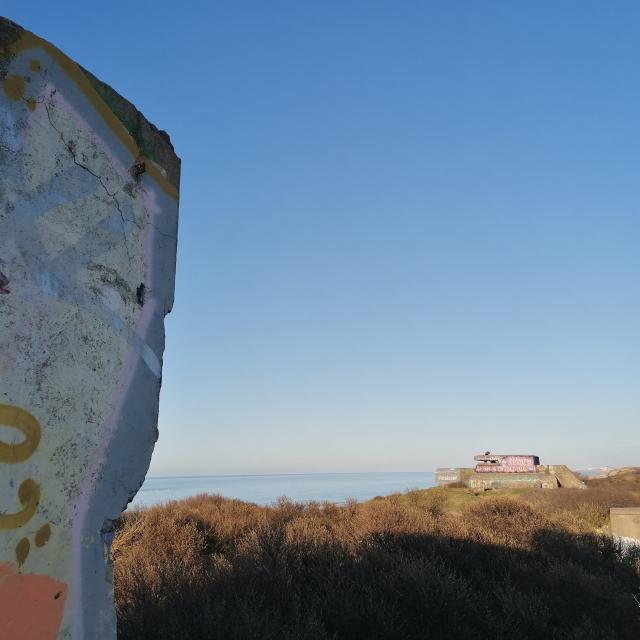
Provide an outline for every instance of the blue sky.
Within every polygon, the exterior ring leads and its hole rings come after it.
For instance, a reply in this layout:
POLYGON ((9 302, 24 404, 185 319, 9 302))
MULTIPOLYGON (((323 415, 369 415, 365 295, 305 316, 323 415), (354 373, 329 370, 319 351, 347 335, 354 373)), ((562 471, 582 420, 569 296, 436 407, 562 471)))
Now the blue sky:
POLYGON ((480 450, 539 454, 544 462, 584 466, 640 464, 640 41, 640 5, 633 2, 278 2, 57 2, 0 0, 0 12, 49 40, 135 103, 153 123, 168 131, 183 163, 176 305, 169 318, 159 439, 152 463, 151 475, 433 469, 437 466, 464 465, 480 450))

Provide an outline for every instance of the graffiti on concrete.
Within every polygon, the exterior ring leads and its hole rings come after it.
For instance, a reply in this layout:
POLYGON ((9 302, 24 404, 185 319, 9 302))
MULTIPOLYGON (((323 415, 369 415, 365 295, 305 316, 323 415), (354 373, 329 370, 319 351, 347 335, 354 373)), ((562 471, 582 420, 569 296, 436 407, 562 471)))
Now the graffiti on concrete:
POLYGON ((157 417, 164 345, 164 317, 173 305, 180 163, 166 134, 147 122, 134 106, 47 42, 0 17, 0 393, 0 637, 13 639, 116 638, 108 553, 113 523, 142 484, 157 435, 157 417))
MULTIPOLYGON (((0 405, 0 425, 13 427, 22 433, 24 440, 18 443, 7 443, 0 441, 0 463, 15 464, 28 460, 35 451, 40 441, 41 435, 41 428, 36 418, 25 410, 11 405, 0 405)), ((0 512, 0 530, 17 529, 27 524, 34 516, 40 500, 40 486, 31 478, 25 478, 18 487, 18 494, 21 510, 14 513, 0 512)), ((31 544, 28 538, 22 537, 16 545, 16 559, 19 567, 24 563, 31 549, 31 544)), ((47 543, 51 535, 51 528, 49 524, 43 524, 34 535, 35 546, 42 547, 47 543)))

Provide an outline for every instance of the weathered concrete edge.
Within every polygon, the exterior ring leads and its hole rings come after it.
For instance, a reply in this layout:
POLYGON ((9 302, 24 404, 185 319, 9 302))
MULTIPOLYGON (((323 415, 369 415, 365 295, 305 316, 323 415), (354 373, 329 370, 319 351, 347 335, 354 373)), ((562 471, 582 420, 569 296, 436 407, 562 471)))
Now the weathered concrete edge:
POLYGON ((165 170, 167 178, 179 192, 181 160, 175 152, 168 133, 149 122, 139 110, 110 86, 96 78, 91 72, 78 65, 97 93, 127 130, 140 149, 143 155, 152 160, 165 170))
POLYGON ((9 19, 0 16, 0 82, 5 79, 9 62, 15 54, 14 47, 27 35, 31 41, 38 42, 79 69, 87 81, 87 86, 91 88, 96 97, 104 104, 122 125, 142 155, 151 160, 161 168, 163 176, 178 193, 180 186, 180 173, 181 161, 175 151, 168 134, 148 121, 138 109, 109 85, 99 80, 90 72, 74 62, 52 44, 30 32, 9 19))

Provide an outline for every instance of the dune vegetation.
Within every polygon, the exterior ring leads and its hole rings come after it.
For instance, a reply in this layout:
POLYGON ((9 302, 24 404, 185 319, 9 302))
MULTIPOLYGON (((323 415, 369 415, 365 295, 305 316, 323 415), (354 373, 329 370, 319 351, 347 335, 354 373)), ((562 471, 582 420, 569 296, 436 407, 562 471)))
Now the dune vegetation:
POLYGON ((518 490, 474 493, 464 488, 417 490, 363 502, 297 504, 283 499, 270 508, 214 496, 201 496, 148 509, 128 512, 121 518, 112 548, 119 638, 123 640, 300 640, 520 638, 637 640, 640 636, 640 554, 607 536, 609 506, 640 505, 640 472, 640 468, 612 478, 588 481, 588 489, 518 490))

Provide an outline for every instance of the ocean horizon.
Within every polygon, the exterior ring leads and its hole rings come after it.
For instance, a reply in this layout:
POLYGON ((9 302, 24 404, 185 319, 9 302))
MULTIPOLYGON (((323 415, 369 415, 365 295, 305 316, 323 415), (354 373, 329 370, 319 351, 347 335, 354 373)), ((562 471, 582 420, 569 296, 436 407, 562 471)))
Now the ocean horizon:
POLYGON ((435 473, 430 472, 383 472, 284 474, 222 475, 192 476, 148 476, 128 508, 148 507, 205 493, 219 495, 265 506, 275 503, 278 499, 284 497, 298 502, 325 501, 343 504, 348 498, 362 501, 377 497, 419 488, 423 489, 435 486, 435 473))

